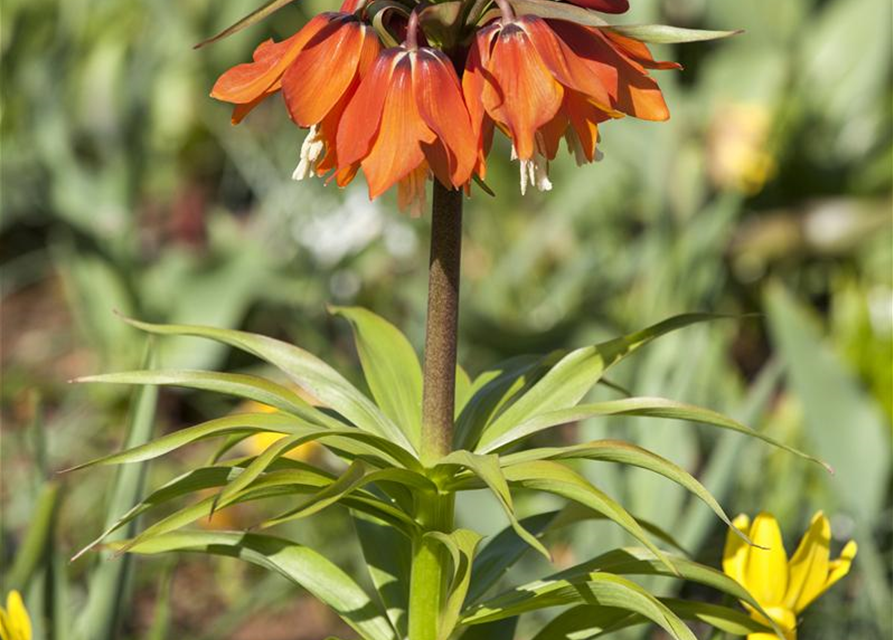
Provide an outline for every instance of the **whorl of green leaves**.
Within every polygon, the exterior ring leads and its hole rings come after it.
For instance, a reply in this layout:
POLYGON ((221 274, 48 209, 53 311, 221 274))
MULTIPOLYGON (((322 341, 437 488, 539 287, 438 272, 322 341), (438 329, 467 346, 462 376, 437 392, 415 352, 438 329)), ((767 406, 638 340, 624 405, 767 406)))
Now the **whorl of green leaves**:
POLYGON ((324 602, 365 640, 401 640, 406 637, 410 554, 414 542, 441 545, 451 565, 449 585, 441 604, 439 638, 511 638, 518 615, 548 607, 567 607, 538 634, 537 640, 594 638, 635 624, 653 623, 678 640, 695 638, 683 620, 698 620, 735 636, 767 630, 740 611, 725 606, 658 598, 631 580, 630 576, 671 576, 700 583, 760 610, 756 601, 735 581, 670 549, 679 547, 672 535, 632 514, 567 464, 576 461, 603 461, 645 469, 685 488, 729 525, 722 507, 695 477, 669 460, 633 444, 617 440, 601 440, 566 446, 523 448, 525 439, 557 426, 595 417, 625 415, 693 422, 749 435, 811 460, 816 460, 714 411, 661 398, 635 397, 586 404, 584 399, 611 367, 663 334, 717 317, 704 314, 679 315, 627 336, 570 351, 511 359, 470 379, 460 370, 453 452, 428 469, 418 461, 421 408, 421 366, 409 341, 389 322, 363 309, 339 308, 332 312, 350 321, 369 396, 320 359, 296 346, 256 334, 195 326, 129 323, 151 334, 204 337, 250 353, 278 369, 285 384, 260 377, 227 373, 150 370, 93 376, 80 381, 157 386, 176 386, 215 392, 272 406, 275 413, 253 412, 223 416, 78 466, 146 462, 198 441, 223 439, 222 452, 257 432, 275 432, 283 435, 256 456, 225 460, 219 454, 208 466, 192 469, 152 491, 113 522, 91 547, 107 542, 107 537, 166 506, 169 513, 127 539, 107 544, 121 552, 144 554, 187 551, 238 557, 285 576, 324 602), (353 516, 375 590, 374 595, 320 554, 297 542, 259 532, 212 532, 186 528, 220 509, 251 501, 286 499, 288 508, 258 526, 264 529, 339 505, 353 516), (577 566, 495 594, 489 593, 506 571, 532 548, 549 558, 547 534, 593 518, 614 522, 642 546, 612 551, 577 566), (429 531, 414 511, 418 495, 449 495, 481 488, 493 493, 511 525, 487 541, 468 529, 429 531), (543 492, 561 498, 567 506, 559 511, 519 519, 512 500, 517 491, 543 492), (344 463, 338 473, 283 457, 292 449, 312 440, 344 463), (193 503, 170 512, 172 501, 193 497, 193 503))

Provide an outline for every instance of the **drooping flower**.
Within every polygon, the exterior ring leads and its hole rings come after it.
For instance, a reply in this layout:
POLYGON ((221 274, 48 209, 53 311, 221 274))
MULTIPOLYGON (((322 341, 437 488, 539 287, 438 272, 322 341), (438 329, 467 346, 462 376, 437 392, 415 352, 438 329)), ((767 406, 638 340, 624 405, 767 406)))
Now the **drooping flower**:
POLYGON ((8 593, 5 609, 0 606, 0 639, 5 640, 31 640, 32 636, 32 630, 31 621, 20 594, 17 590, 13 590, 8 593))
POLYGON ((322 176, 337 168, 334 178, 340 186, 347 184, 354 176, 359 166, 337 162, 335 139, 339 123, 344 110, 381 48, 378 38, 373 29, 349 11, 353 6, 353 0, 347 0, 339 13, 329 12, 318 15, 295 35, 281 42, 265 41, 254 51, 253 62, 232 67, 219 78, 211 93, 212 97, 235 104, 232 120, 237 125, 258 103, 281 90, 291 119, 302 128, 310 128, 301 150, 299 163, 292 177, 299 180, 314 175, 322 176))
MULTIPOLYGON (((847 574, 857 553, 857 544, 852 540, 845 545, 838 560, 830 560, 830 547, 831 533, 829 520, 819 511, 813 518, 794 555, 788 560, 778 523, 772 515, 761 513, 751 522, 747 515, 739 515, 733 522, 734 526, 750 538, 756 546, 752 546, 730 531, 727 537, 723 558, 723 571, 745 587, 773 620, 784 632, 788 640, 795 640, 797 636, 797 616, 816 599, 847 574)), ((748 635, 748 640, 771 640, 777 636, 771 633, 757 633, 748 635)), ((767 624, 766 618, 746 604, 754 620, 767 624)))
MULTIPOLYGON (((448 58, 439 50, 410 43, 383 51, 364 78, 344 112, 337 132, 337 155, 340 169, 360 163, 368 183, 370 198, 375 198, 397 183, 400 208, 419 216, 424 205, 425 186, 430 174, 447 188, 461 188, 469 182, 476 160, 475 140, 456 71, 448 58)), ((412 34, 415 25, 409 27, 412 34)))
POLYGON ((669 113, 658 85, 648 74, 648 68, 678 68, 676 63, 655 61, 644 43, 612 32, 565 21, 529 16, 514 17, 508 4, 502 3, 503 17, 477 32, 469 55, 463 80, 463 90, 479 145, 478 173, 483 176, 494 124, 512 139, 514 155, 520 160, 522 193, 530 182, 542 190, 550 188, 547 173, 548 161, 554 159, 563 137, 579 163, 597 160, 598 123, 627 115, 648 120, 667 120, 669 113))

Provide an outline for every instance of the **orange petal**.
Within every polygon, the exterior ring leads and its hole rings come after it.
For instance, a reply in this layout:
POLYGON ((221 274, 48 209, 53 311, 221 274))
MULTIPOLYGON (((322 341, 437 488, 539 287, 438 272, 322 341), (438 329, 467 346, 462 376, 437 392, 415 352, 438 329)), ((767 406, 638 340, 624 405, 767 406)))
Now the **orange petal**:
POLYGON ((282 80, 283 96, 292 119, 302 127, 308 127, 320 122, 344 94, 356 75, 367 29, 351 16, 340 16, 334 19, 309 40, 285 73, 282 80))
POLYGON ((585 156, 590 163, 594 160, 598 141, 598 123, 611 118, 605 112, 587 100, 583 94, 573 91, 566 91, 563 108, 580 142, 585 156))
POLYGON ((344 112, 338 127, 336 143, 339 168, 352 164, 361 160, 368 154, 378 133, 383 110, 395 65, 402 51, 395 48, 383 51, 373 64, 367 75, 363 79, 344 112))
POLYGON ((426 190, 428 174, 428 165, 423 161, 416 169, 412 171, 398 183, 398 207, 400 211, 407 212, 413 217, 420 217, 424 212, 426 208, 426 190))
POLYGON ((599 30, 568 22, 558 21, 549 21, 550 25, 559 37, 600 80, 611 99, 611 106, 618 111, 640 118, 650 120, 665 120, 669 118, 669 113, 657 83, 647 75, 642 67, 620 53, 606 36, 599 30))
POLYGON ((517 23, 504 26, 496 39, 488 68, 492 77, 486 77, 482 96, 484 107, 493 119, 506 125, 510 132, 518 156, 522 161, 532 158, 535 148, 535 132, 552 119, 560 108, 563 94, 562 86, 556 82, 524 30, 517 23))
POLYGON ((489 64, 493 40, 498 33, 500 27, 496 23, 482 29, 478 32, 469 52, 462 78, 462 84, 463 94, 468 111, 477 147, 477 158, 475 171, 483 180, 486 174, 486 159, 492 143, 493 133, 493 122, 486 114, 483 104, 482 96, 485 86, 485 76, 490 75, 486 68, 489 64))
POLYGON ((610 111, 611 100, 607 90, 597 75, 592 73, 583 60, 558 38, 545 20, 532 16, 525 16, 518 21, 524 28, 549 70, 562 85, 587 95, 591 100, 604 109, 610 111))
POLYGON ((275 90, 263 93, 251 102, 242 104, 236 104, 231 115, 231 123, 235 125, 239 124, 254 108, 275 92, 275 90))
MULTIPOLYGON (((404 52, 398 57, 391 76, 382 112, 378 134, 368 154, 362 161, 362 167, 368 182, 370 198, 375 198, 418 167, 426 159, 421 144, 432 144, 437 138, 422 119, 417 108, 413 90, 411 57, 404 52)), ((348 108, 348 112, 359 101, 359 91, 348 108)), ((339 155, 340 151, 341 132, 339 130, 339 155)), ((374 71, 367 79, 373 79, 374 71)))
POLYGON ((494 39, 501 27, 497 24, 492 24, 478 31, 469 51, 462 79, 462 89, 473 130, 476 136, 480 136, 484 119, 486 114, 483 103, 482 96, 485 86, 485 77, 489 75, 490 56, 494 39))
POLYGON ((448 170, 446 182, 432 161, 431 164, 441 181, 447 186, 459 187, 470 179, 477 157, 476 142, 457 76, 451 62, 441 53, 432 49, 424 48, 410 54, 414 96, 419 113, 425 123, 437 136, 447 154, 448 170))
POLYGON ((606 36, 618 47, 623 51, 621 52, 645 68, 666 70, 671 69, 682 69, 682 64, 671 61, 655 61, 649 49, 646 44, 633 38, 628 37, 609 30, 600 31, 606 36))
POLYGON ((540 128, 537 134, 537 138, 538 148, 541 154, 551 161, 556 157, 562 139, 568 126, 568 117, 560 110, 554 118, 540 128))
POLYGON ((305 43, 328 23, 324 13, 310 21, 306 26, 293 36, 278 43, 268 40, 258 46, 253 55, 253 62, 238 65, 230 69, 220 76, 211 92, 211 97, 224 101, 239 104, 251 103, 270 90, 273 85, 279 81, 282 75, 298 54, 305 43))

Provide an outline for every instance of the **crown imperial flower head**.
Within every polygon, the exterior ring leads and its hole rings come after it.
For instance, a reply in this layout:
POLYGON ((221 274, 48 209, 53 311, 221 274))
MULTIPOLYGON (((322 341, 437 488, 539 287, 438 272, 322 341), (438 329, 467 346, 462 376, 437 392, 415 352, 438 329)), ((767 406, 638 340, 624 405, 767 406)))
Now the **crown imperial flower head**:
POLYGON ((510 138, 513 158, 519 161, 522 193, 530 184, 541 190, 552 188, 547 169, 564 141, 579 165, 598 160, 599 124, 628 115, 647 120, 666 120, 670 113, 650 70, 680 68, 676 63, 655 61, 645 43, 597 18, 597 13, 618 14, 628 10, 628 0, 573 0, 568 4, 546 0, 497 0, 495 10, 485 2, 466 0, 437 4, 375 0, 346 0, 339 11, 319 14, 294 35, 280 42, 266 41, 256 48, 252 61, 229 69, 218 80, 210 95, 235 105, 232 120, 235 125, 268 96, 281 92, 290 118, 300 127, 308 130, 293 177, 298 180, 318 175, 345 187, 362 170, 373 200, 396 185, 401 208, 420 213, 428 180, 470 193, 472 180, 483 182, 496 129, 510 138))
MULTIPOLYGON (((781 533, 777 520, 769 514, 761 513, 752 522, 747 515, 739 515, 733 522, 734 526, 752 540, 755 546, 750 545, 732 531, 728 533, 723 556, 723 571, 746 588, 785 635, 788 640, 797 640, 797 616, 815 600, 849 572, 858 548, 854 541, 847 542, 838 559, 830 560, 831 531, 829 522, 822 512, 817 512, 794 554, 789 560, 785 550, 781 533)), ((748 640, 770 640, 777 637, 771 633, 756 633, 748 635, 748 640)), ((767 620, 757 611, 745 604, 754 619, 765 624, 767 620)))

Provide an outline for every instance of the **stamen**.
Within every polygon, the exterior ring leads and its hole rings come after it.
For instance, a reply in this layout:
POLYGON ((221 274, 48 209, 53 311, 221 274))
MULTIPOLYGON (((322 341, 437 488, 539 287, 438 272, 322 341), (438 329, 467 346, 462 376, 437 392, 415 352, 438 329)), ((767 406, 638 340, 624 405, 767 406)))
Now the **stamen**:
POLYGON ((569 126, 565 133, 565 139, 569 150, 573 155, 578 168, 589 162, 582 144, 577 133, 569 126))
MULTIPOLYGON (((548 176, 548 160, 539 151, 535 151, 532 159, 520 161, 520 189, 522 195, 526 195, 528 184, 532 184, 540 192, 552 190, 552 184, 548 176)), ((512 151, 512 158, 516 160, 517 154, 514 145, 512 151)))
POLYGON ((300 159, 298 164, 292 175, 292 180, 301 181, 316 174, 316 168, 320 161, 325 149, 325 144, 323 140, 319 135, 318 127, 314 124, 310 129, 302 145, 300 153, 300 159))

